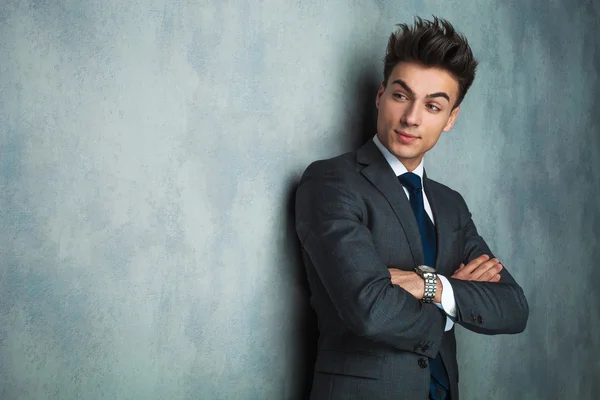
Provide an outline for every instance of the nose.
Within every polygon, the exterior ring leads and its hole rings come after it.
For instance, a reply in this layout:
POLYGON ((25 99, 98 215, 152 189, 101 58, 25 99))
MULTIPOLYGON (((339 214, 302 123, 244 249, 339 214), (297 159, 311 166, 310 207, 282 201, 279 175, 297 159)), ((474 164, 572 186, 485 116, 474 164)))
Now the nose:
POLYGON ((406 108, 403 113, 401 121, 404 125, 411 126, 419 126, 421 121, 420 109, 415 102, 411 102, 406 108))

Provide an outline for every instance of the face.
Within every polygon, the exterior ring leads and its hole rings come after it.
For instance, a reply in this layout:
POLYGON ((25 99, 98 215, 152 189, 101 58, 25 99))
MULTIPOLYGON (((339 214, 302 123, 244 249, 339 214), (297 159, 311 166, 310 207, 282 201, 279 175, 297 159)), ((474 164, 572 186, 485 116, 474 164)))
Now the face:
POLYGON ((389 77, 387 85, 382 84, 377 94, 376 103, 378 109, 377 126, 377 136, 383 145, 404 164, 408 171, 414 170, 420 163, 425 153, 435 146, 442 132, 450 131, 458 114, 459 107, 451 110, 457 99, 459 89, 458 82, 449 72, 439 68, 423 66, 417 63, 409 62, 402 62, 395 66, 389 77))

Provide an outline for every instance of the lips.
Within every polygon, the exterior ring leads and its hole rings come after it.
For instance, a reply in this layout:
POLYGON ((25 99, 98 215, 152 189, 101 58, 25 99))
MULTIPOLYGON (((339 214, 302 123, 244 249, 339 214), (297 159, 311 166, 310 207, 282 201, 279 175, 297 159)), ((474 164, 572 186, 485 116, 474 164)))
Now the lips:
POLYGON ((393 131, 395 132, 397 137, 401 143, 409 144, 412 143, 418 139, 418 137, 401 131, 393 131))

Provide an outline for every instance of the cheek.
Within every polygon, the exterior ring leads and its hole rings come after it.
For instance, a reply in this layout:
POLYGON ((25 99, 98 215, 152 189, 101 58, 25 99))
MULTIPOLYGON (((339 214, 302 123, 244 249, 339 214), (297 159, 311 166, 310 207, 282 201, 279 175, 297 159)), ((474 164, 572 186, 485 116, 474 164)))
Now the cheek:
POLYGON ((396 107, 388 107, 383 114, 385 122, 389 125, 392 126, 396 125, 397 123, 401 118, 401 110, 400 110, 396 107))
POLYGON ((391 113, 389 108, 385 107, 382 103, 379 109, 377 121, 378 125, 389 126, 390 122, 392 119, 391 113))

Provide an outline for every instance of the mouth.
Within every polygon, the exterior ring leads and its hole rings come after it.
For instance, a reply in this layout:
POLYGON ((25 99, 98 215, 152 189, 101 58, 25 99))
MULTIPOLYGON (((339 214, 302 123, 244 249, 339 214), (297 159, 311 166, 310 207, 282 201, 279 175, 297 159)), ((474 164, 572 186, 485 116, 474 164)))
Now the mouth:
POLYGON ((395 133, 400 142, 405 143, 411 143, 419 139, 419 137, 408 133, 407 132, 399 131, 394 130, 395 133))

